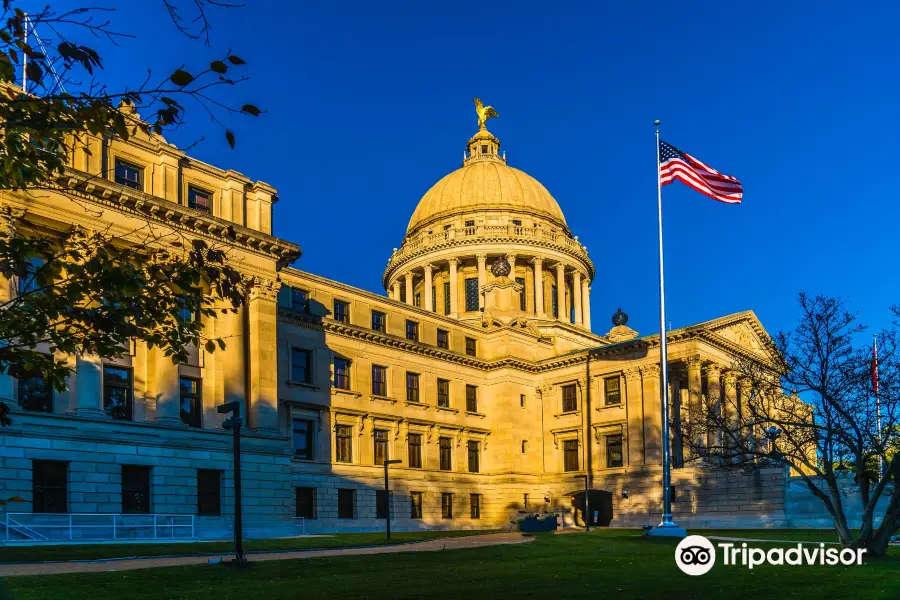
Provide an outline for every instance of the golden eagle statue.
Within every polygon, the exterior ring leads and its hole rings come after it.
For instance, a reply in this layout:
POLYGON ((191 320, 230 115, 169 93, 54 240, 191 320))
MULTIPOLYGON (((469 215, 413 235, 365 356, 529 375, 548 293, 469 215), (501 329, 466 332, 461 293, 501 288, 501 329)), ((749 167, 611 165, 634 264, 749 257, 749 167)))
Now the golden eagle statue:
POLYGON ((478 117, 478 121, 479 129, 486 129, 486 123, 488 119, 499 117, 499 115, 495 109, 491 106, 484 106, 482 100, 476 97, 474 100, 478 117))

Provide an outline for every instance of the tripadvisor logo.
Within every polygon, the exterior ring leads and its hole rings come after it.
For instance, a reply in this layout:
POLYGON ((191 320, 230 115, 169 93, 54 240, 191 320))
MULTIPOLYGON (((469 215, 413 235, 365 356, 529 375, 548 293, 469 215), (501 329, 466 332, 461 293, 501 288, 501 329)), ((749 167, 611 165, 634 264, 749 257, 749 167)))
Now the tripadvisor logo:
POLYGON ((704 575, 716 564, 718 546, 722 565, 729 566, 741 566, 750 569, 764 564, 775 565, 818 565, 827 566, 846 565, 861 565, 865 549, 851 549, 827 548, 822 542, 816 546, 799 544, 789 547, 778 547, 766 549, 748 546, 747 542, 739 545, 729 542, 721 542, 715 545, 704 536, 694 535, 684 538, 675 549, 675 561, 681 571, 692 576, 704 575))

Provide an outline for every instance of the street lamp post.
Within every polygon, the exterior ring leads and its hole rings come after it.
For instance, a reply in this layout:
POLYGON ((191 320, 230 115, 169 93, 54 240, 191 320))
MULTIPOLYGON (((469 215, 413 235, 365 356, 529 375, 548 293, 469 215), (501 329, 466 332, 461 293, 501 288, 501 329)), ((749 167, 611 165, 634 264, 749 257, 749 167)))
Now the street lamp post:
POLYGON ((386 539, 391 540, 391 499, 389 483, 389 465, 401 463, 402 461, 398 459, 392 460, 384 460, 384 483, 385 499, 386 521, 386 539))
POLYGON ((249 564, 243 549, 242 530, 242 499, 241 476, 240 433, 243 421, 240 415, 240 401, 233 401, 217 407, 217 411, 221 414, 231 413, 231 417, 227 418, 223 423, 223 428, 233 431, 234 494, 235 500, 234 531, 235 551, 235 565, 240 568, 249 564))

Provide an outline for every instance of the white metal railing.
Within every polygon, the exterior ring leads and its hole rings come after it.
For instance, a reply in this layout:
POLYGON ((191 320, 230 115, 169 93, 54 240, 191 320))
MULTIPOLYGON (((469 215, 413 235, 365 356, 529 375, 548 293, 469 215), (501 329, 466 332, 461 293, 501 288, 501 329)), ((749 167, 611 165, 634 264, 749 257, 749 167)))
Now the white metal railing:
POLYGON ((152 514, 67 513, 5 513, 3 520, 6 541, 56 542, 67 541, 149 540, 160 539, 194 539, 196 532, 194 515, 152 514))

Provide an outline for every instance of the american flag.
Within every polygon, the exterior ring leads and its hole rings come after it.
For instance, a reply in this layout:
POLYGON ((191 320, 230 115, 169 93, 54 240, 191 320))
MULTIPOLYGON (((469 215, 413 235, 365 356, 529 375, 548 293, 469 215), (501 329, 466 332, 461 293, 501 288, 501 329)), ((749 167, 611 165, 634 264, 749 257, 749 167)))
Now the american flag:
POLYGON ((677 180, 714 199, 725 203, 738 204, 742 202, 742 186, 736 178, 731 176, 722 174, 701 162, 688 154, 665 142, 660 140, 659 144, 660 178, 661 185, 666 185, 677 180))

